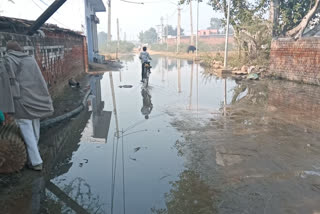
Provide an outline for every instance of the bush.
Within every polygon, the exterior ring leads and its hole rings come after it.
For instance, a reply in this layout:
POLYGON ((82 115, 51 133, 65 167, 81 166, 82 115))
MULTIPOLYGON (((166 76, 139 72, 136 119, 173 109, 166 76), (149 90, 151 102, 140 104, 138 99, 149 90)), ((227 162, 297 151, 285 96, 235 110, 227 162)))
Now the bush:
MULTIPOLYGON (((127 53, 132 52, 135 46, 133 43, 125 41, 120 41, 119 49, 119 53, 127 53)), ((101 47, 99 47, 100 51, 106 53, 115 53, 117 50, 117 41, 112 41, 107 45, 105 44, 101 47)))
MULTIPOLYGON (((199 52, 211 52, 224 51, 225 47, 225 45, 223 44, 213 45, 209 45, 205 43, 201 42, 199 44, 199 52)), ((153 44, 150 49, 154 51, 163 51, 176 52, 177 46, 175 45, 169 45, 169 47, 167 50, 167 45, 165 44, 153 44)), ((180 52, 187 52, 189 45, 190 44, 181 44, 180 47, 180 52)), ((231 51, 235 49, 235 45, 231 44, 229 44, 229 51, 231 51)))

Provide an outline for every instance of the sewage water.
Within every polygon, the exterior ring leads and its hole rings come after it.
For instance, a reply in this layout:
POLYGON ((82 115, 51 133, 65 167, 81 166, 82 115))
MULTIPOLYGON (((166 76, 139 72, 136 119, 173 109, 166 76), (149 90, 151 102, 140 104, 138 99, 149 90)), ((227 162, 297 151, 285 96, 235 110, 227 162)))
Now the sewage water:
MULTIPOLYGON (((62 157, 50 174, 49 179, 40 177, 33 180, 24 206, 15 199, 15 205, 27 213, 116 213, 141 214, 146 213, 167 214, 253 213, 320 213, 320 206, 318 202, 320 198, 320 137, 319 133, 320 123, 320 88, 318 87, 277 80, 245 81, 237 81, 231 78, 222 78, 209 74, 199 65, 191 61, 154 56, 152 62, 152 73, 150 77, 150 85, 146 88, 141 82, 140 63, 136 55, 124 59, 124 68, 119 72, 111 72, 91 77, 90 82, 91 95, 88 102, 90 108, 72 122, 78 125, 70 133, 65 146, 61 151, 62 157)), ((14 213, 13 208, 5 213, 14 213)))

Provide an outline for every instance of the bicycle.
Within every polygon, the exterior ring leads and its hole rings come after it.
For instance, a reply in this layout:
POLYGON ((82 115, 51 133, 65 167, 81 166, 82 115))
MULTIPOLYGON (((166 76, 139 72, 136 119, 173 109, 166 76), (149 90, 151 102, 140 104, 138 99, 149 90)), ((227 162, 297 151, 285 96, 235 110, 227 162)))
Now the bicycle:
POLYGON ((148 87, 149 82, 149 78, 151 71, 152 65, 151 67, 150 62, 145 62, 144 65, 143 79, 143 83, 145 83, 145 86, 148 87))

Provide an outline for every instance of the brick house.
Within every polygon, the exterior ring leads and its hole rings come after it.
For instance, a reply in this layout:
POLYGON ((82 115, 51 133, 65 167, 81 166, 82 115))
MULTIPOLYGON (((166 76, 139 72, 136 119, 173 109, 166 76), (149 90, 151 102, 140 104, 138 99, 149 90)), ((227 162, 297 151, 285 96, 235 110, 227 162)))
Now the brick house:
POLYGON ((208 36, 212 35, 219 34, 219 30, 217 29, 208 29, 206 30, 199 30, 198 33, 199 36, 208 36))

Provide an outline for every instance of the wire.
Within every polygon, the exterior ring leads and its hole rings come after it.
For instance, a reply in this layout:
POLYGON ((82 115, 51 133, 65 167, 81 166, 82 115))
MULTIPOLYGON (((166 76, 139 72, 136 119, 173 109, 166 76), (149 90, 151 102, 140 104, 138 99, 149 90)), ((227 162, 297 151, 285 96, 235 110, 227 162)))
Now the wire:
POLYGON ((50 6, 43 0, 38 0, 40 1, 47 6, 50 6))
POLYGON ((143 6, 144 2, 136 2, 124 0, 119 0, 127 3, 136 4, 142 4, 143 6))
MULTIPOLYGON (((39 0, 39 1, 48 7, 51 6, 43 0, 39 0)), ((62 15, 58 12, 60 11, 56 11, 57 14, 62 15)))
MULTIPOLYGON (((58 23, 65 27, 65 28, 70 29, 70 28, 59 21, 53 17, 50 17, 58 23)), ((43 13, 44 9, 40 6, 33 0, 31 1, 41 10, 42 10, 43 13)))

